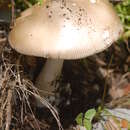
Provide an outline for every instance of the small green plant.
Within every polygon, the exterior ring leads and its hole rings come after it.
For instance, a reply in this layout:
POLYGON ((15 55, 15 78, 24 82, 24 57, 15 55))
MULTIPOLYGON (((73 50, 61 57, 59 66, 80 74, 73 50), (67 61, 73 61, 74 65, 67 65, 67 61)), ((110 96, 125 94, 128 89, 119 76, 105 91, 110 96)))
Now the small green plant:
POLYGON ((76 121, 78 125, 84 126, 86 129, 87 130, 91 130, 92 128, 92 121, 96 114, 96 110, 94 109, 89 109, 85 114, 81 113, 76 117, 76 121))
POLYGON ((108 113, 108 110, 106 108, 102 108, 103 107, 99 106, 96 112, 96 109, 89 109, 85 114, 81 113, 76 117, 76 121, 78 125, 83 126, 87 129, 85 130, 91 130, 92 128, 92 120, 94 119, 98 120, 98 121, 102 119, 103 115, 107 115, 105 116, 109 115, 110 116, 111 115, 109 111, 108 113))
POLYGON ((122 23, 123 23, 124 27, 124 30, 123 39, 126 39, 130 37, 130 0, 123 0, 122 2, 118 3, 115 7, 120 18, 122 23))
POLYGON ((81 113, 76 117, 76 120, 77 124, 86 128, 86 130, 92 130, 92 120, 96 120, 98 123, 102 123, 101 124, 104 129, 105 130, 112 130, 109 128, 107 128, 107 124, 112 125, 110 126, 115 126, 121 130, 123 128, 128 128, 128 130, 130 130, 130 123, 126 118, 125 120, 125 116, 124 114, 124 118, 120 117, 119 115, 115 115, 111 113, 109 109, 105 108, 102 108, 100 105, 97 110, 97 111, 94 109, 89 109, 85 114, 81 113))
POLYGON ((37 1, 40 5, 43 4, 44 0, 37 0, 37 1))
POLYGON ((45 0, 15 0, 16 9, 17 8, 23 10, 24 10, 29 7, 37 3, 39 3, 41 6, 45 0))

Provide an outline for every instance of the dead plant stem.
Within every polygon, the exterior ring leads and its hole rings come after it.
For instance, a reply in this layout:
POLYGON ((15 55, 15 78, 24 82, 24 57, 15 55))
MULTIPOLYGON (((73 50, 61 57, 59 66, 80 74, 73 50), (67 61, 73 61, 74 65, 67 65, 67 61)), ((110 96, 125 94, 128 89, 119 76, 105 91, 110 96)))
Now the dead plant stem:
POLYGON ((12 12, 11 10, 12 14, 11 12, 12 15, 11 22, 11 27, 13 27, 15 18, 15 4, 14 0, 11 0, 12 12))
POLYGON ((24 2, 28 7, 32 7, 32 5, 28 0, 24 0, 24 2))
POLYGON ((6 123, 5 130, 10 130, 10 126, 12 117, 12 107, 11 103, 12 99, 12 91, 10 88, 8 91, 7 101, 6 114, 7 115, 6 118, 6 123))
POLYGON ((109 62, 107 69, 107 74, 105 79, 104 88, 102 99, 102 101, 101 106, 103 110, 104 107, 104 103, 107 89, 107 81, 109 74, 109 69, 112 63, 113 57, 113 55, 112 55, 109 62))

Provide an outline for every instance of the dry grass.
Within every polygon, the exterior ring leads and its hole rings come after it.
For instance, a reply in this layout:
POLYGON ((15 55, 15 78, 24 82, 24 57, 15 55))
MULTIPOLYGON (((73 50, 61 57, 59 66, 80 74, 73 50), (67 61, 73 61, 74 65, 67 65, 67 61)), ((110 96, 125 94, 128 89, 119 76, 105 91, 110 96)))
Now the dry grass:
POLYGON ((20 65, 16 64, 11 64, 10 58, 8 57, 11 57, 11 54, 7 52, 11 49, 7 49, 7 46, 3 51, 1 60, 0 69, 0 128, 2 129, 9 130, 13 120, 20 120, 15 117, 16 112, 18 112, 18 108, 20 108, 18 114, 20 118, 21 124, 24 124, 25 117, 27 117, 27 115, 23 115, 26 113, 23 111, 29 111, 30 115, 34 122, 34 124, 33 125, 30 121, 29 123, 31 127, 37 129, 37 130, 41 130, 40 120, 39 122, 35 117, 32 106, 30 102, 30 97, 32 97, 35 99, 39 100, 44 106, 48 108, 56 120, 59 128, 59 130, 63 130, 62 126, 60 122, 59 116, 57 112, 53 106, 48 102, 47 102, 45 98, 40 97, 38 89, 34 86, 32 82, 24 76, 20 65))

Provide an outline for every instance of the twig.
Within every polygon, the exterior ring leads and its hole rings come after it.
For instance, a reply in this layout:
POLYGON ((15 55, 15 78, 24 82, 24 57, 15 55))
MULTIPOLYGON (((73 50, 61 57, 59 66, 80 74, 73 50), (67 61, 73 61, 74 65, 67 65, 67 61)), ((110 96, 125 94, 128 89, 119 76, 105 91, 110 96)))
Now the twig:
POLYGON ((129 40, 125 40, 126 47, 129 53, 130 53, 130 49, 128 41, 129 40))
POLYGON ((11 10, 12 14, 11 23, 11 28, 14 24, 15 16, 15 4, 14 0, 11 0, 12 12, 11 10))
POLYGON ((107 68, 107 74, 105 80, 104 89, 102 99, 102 105, 101 103, 102 110, 104 107, 104 102, 106 94, 107 88, 107 82, 109 69, 112 63, 113 57, 113 55, 112 55, 107 68))
POLYGON ((2 43, 6 41, 8 39, 4 38, 0 38, 0 43, 2 43))
POLYGON ((24 2, 28 7, 32 7, 32 5, 28 0, 24 0, 24 2))
POLYGON ((8 91, 7 102, 8 100, 7 105, 6 111, 7 109, 6 113, 7 115, 6 119, 6 123, 5 130, 10 130, 11 119, 12 117, 11 118, 12 112, 12 106, 11 108, 12 104, 11 106, 12 96, 12 90, 10 88, 8 91))
POLYGON ((23 79, 23 83, 22 86, 17 85, 14 87, 20 88, 22 91, 24 95, 24 93, 28 93, 28 94, 33 96, 46 106, 50 111, 56 120, 59 128, 59 130, 63 130, 62 125, 61 125, 59 116, 57 112, 53 106, 43 98, 41 97, 39 97, 41 96, 37 94, 37 92, 34 92, 31 91, 26 88, 28 85, 33 89, 34 89, 34 91, 35 91, 35 88, 32 84, 28 83, 28 81, 24 80, 23 79))

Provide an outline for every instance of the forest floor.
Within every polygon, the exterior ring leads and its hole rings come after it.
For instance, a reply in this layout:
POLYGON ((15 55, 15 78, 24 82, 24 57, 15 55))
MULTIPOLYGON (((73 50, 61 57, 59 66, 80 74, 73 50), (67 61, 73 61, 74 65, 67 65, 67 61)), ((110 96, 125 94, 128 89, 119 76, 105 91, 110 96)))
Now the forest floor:
POLYGON ((97 108, 103 104, 109 108, 125 108, 130 109, 130 41, 128 40, 114 43, 110 48, 103 52, 84 59, 78 60, 65 60, 61 76, 57 82, 58 85, 57 92, 60 96, 59 102, 57 107, 54 102, 51 106, 44 98, 42 99, 39 97, 37 88, 34 86, 35 80, 41 68, 44 64, 46 60, 41 58, 26 56, 17 53, 9 46, 7 38, 10 29, 9 25, 10 24, 0 20, 0 129, 4 130, 57 130, 59 125, 60 129, 62 124, 63 129, 68 129, 71 127, 76 125, 75 119, 78 114, 82 112, 85 113, 89 109, 93 108, 97 108), (36 98, 42 101, 46 107, 42 108, 38 108, 36 105, 36 98), (58 110, 58 115, 55 110, 56 109, 58 110), (107 90, 104 93, 104 88, 107 90), (104 100, 102 99, 104 94, 104 100))

